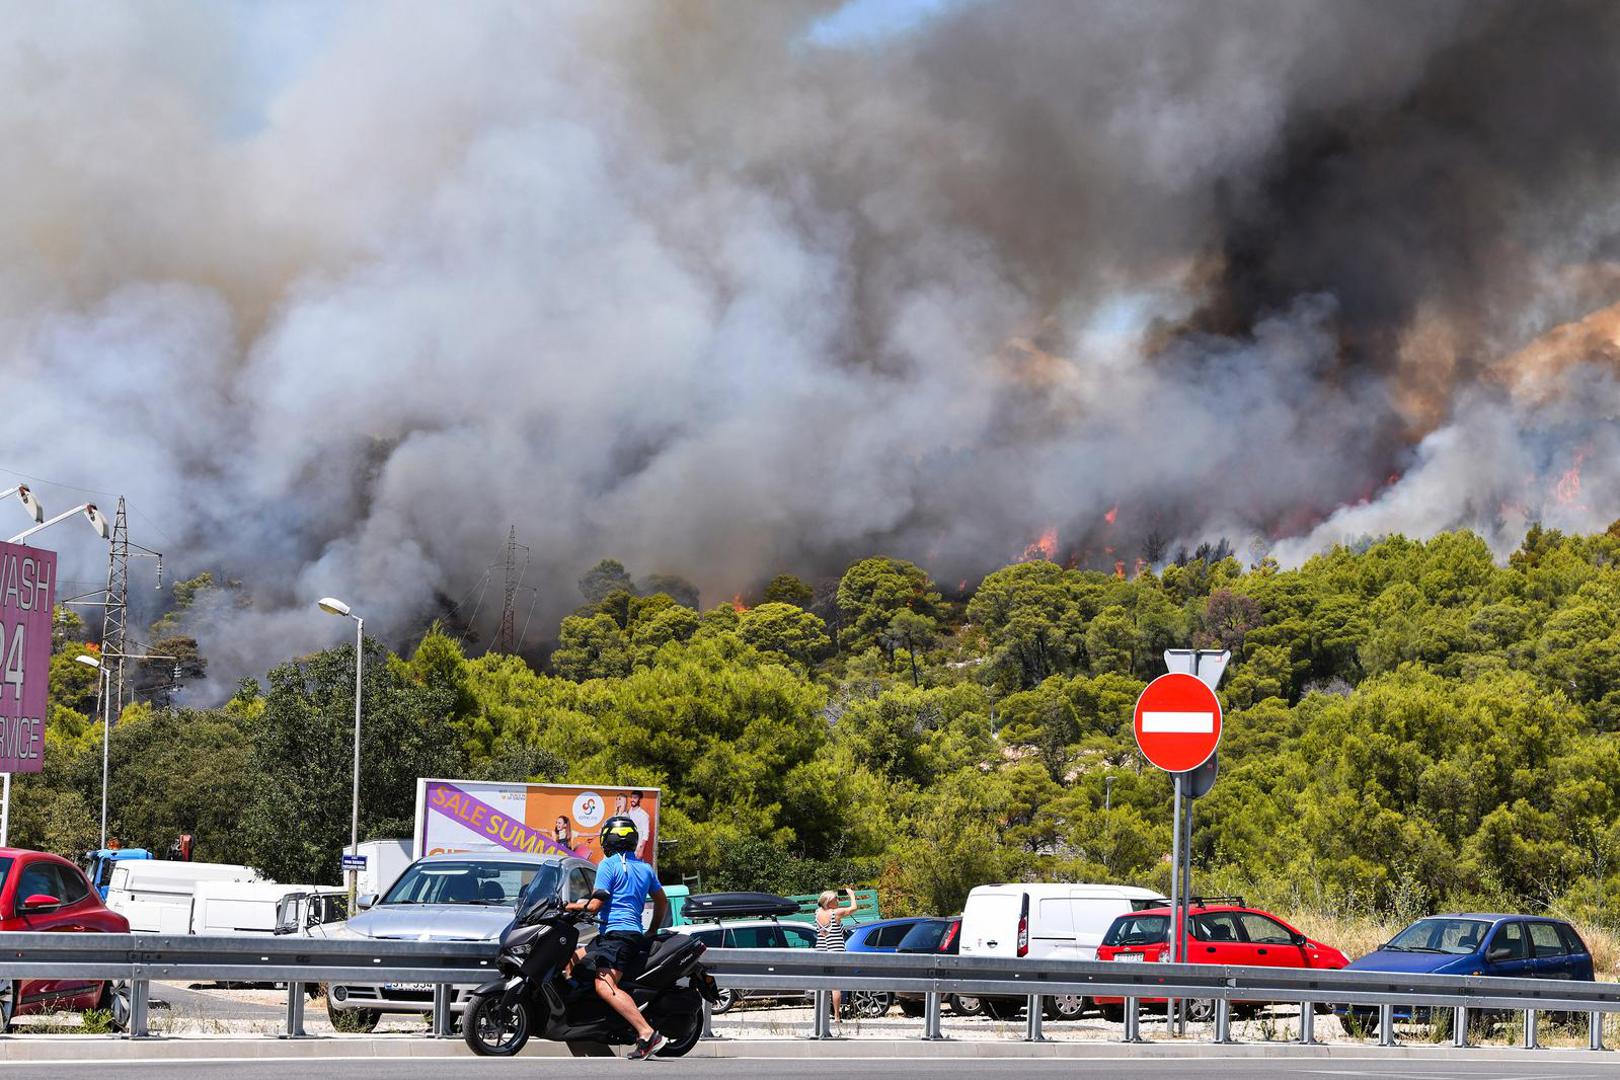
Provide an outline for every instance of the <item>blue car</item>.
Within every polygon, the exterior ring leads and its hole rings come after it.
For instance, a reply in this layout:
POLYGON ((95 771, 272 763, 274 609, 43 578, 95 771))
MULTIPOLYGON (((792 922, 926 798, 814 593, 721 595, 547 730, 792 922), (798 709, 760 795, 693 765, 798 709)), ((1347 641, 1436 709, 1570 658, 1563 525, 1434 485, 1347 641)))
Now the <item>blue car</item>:
POLYGON ((846 940, 846 950, 854 952, 894 952, 909 931, 918 924, 929 920, 923 917, 886 919, 862 924, 851 930, 846 940))
MULTIPOLYGON (((1468 913, 1431 916, 1417 921, 1371 953, 1350 963, 1347 970, 1405 973, 1470 975, 1591 981, 1595 978, 1591 952, 1569 923, 1549 918, 1519 915, 1468 913)), ((1347 1033, 1372 1035, 1378 1031, 1378 1010, 1371 1006, 1335 1006, 1347 1033)), ((1429 1009, 1396 1006, 1393 1015, 1397 1022, 1430 1023, 1429 1009)))

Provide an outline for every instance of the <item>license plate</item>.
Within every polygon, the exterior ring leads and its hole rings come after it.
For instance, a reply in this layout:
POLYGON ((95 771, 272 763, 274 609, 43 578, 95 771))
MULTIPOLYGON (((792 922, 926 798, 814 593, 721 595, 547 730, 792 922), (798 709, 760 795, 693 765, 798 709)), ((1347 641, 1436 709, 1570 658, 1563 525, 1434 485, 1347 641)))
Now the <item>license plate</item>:
POLYGON ((433 988, 432 984, 424 983, 410 983, 398 982, 384 984, 383 989, 391 991, 424 992, 431 992, 433 988))
POLYGON ((1144 958, 1143 954, 1117 954, 1114 958, 1114 962, 1143 962, 1144 958))

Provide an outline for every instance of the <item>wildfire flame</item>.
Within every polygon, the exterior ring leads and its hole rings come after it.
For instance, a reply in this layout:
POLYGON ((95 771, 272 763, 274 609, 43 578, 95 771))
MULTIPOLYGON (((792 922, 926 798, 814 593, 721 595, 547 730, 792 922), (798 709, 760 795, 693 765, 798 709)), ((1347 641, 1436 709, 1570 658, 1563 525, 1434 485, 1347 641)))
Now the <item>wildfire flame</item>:
POLYGON ((1580 503, 1581 491, 1581 470, 1590 448, 1583 446, 1575 451, 1572 466, 1563 473, 1555 484, 1553 490, 1554 499, 1559 505, 1575 509, 1585 509, 1580 503))
POLYGON ((1118 505, 1116 504, 1103 514, 1104 519, 1109 526, 1115 524, 1118 516, 1118 505))
POLYGON ((1058 548, 1058 534, 1056 526, 1048 526, 1038 537, 1024 549, 1022 560, 1029 561, 1043 559, 1049 561, 1054 561, 1058 548))
POLYGON ((1124 560, 1116 560, 1115 565, 1115 576, 1122 580, 1126 578, 1126 565, 1124 560))
POLYGON ((744 602, 741 593, 736 593, 731 600, 731 605, 734 611, 740 614, 749 611, 749 606, 744 602))

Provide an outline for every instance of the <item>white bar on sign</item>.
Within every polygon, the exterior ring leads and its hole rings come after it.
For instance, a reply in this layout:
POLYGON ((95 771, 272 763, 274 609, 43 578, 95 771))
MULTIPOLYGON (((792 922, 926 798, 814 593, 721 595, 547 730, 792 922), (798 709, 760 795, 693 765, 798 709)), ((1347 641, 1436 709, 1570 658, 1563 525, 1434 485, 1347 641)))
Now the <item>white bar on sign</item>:
POLYGON ((1205 711, 1144 711, 1142 722, 1143 733, 1212 733, 1214 729, 1214 713, 1205 711))

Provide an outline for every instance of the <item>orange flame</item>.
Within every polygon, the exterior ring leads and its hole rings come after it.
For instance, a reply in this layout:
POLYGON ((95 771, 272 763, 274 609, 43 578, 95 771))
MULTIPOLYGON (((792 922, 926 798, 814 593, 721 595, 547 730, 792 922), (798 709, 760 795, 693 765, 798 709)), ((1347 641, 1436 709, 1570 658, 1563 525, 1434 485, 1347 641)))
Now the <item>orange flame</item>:
POLYGON ((1126 563, 1122 560, 1116 560, 1115 565, 1115 576, 1120 579, 1125 579, 1126 575, 1126 563))
POLYGON ((1581 470, 1589 451, 1589 447, 1582 447, 1576 450, 1571 467, 1563 473, 1553 488, 1554 499, 1560 505, 1576 509, 1585 509, 1580 503, 1581 493, 1581 470))
POLYGON ((1035 541, 1026 546, 1022 557, 1023 561, 1032 561, 1042 559, 1054 562, 1058 547, 1058 533, 1055 526, 1048 526, 1035 541))
POLYGON ((1117 504, 1107 510, 1103 516, 1107 524, 1111 525, 1115 524, 1118 516, 1118 506, 1117 504))
POLYGON ((741 593, 736 593, 730 602, 733 610, 740 614, 750 610, 748 605, 744 602, 741 593))

